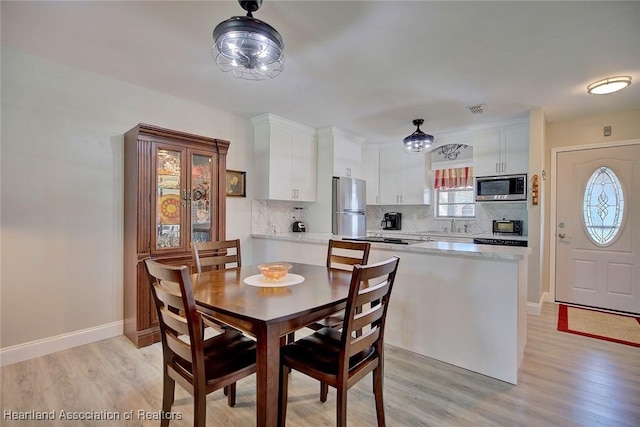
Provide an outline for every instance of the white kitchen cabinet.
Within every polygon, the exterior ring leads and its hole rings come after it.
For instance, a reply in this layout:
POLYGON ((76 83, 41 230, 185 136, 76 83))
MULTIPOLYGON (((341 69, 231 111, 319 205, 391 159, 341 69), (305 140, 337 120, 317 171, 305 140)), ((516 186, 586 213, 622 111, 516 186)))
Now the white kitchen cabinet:
POLYGON ((379 147, 376 145, 368 145, 364 144, 362 148, 362 160, 361 165, 362 177, 366 182, 366 205, 375 205, 379 204, 379 147))
POLYGON ((474 133, 474 147, 473 151, 475 160, 474 171, 474 176, 508 175, 513 174, 528 173, 529 127, 525 124, 516 124, 502 127, 479 130, 474 133))
POLYGON ((254 126, 255 138, 254 154, 255 176, 255 199, 261 199, 303 201, 311 202, 316 200, 317 176, 317 143, 315 129, 267 113, 251 119, 254 126))
POLYGON ((379 157, 379 205, 414 205, 429 204, 429 192, 426 180, 425 153, 410 153, 405 151, 401 145, 396 144, 392 146, 384 146, 380 148, 379 157))
POLYGON ((318 144, 318 157, 320 170, 330 170, 331 176, 335 176, 357 178, 362 178, 361 173, 361 153, 363 138, 353 135, 346 131, 335 127, 328 127, 317 130, 318 144))

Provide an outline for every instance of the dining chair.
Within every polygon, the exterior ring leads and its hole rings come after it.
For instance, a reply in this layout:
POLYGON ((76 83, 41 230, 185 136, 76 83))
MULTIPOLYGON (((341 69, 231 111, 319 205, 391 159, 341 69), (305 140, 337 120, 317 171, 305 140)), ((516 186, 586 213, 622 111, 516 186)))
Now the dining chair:
MULTIPOLYGON (((256 343, 236 330, 229 329, 220 334, 204 340, 202 330, 203 324, 202 319, 209 316, 196 309, 189 268, 185 266, 178 267, 165 265, 147 258, 144 261, 159 320, 163 354, 163 398, 162 409, 163 413, 169 413, 173 404, 176 381, 194 397, 194 426, 204 426, 206 417, 206 396, 213 391, 223 388, 227 397, 228 405, 234 407, 236 398, 236 382, 256 372, 256 343)), ((170 417, 162 417, 161 426, 168 426, 170 417)))
POLYGON ((196 268, 196 273, 201 273, 206 270, 213 269, 224 269, 242 266, 241 259, 240 239, 230 240, 204 242, 191 242, 193 262, 196 268))
MULTIPOLYGON (((347 270, 352 270, 354 265, 358 264, 363 265, 367 264, 371 245, 370 242, 336 240, 330 239, 327 248, 326 266, 330 268, 335 268, 347 270)), ((341 325, 343 320, 344 312, 345 311, 341 310, 326 318, 305 326, 316 331, 326 327, 335 327, 341 325)), ((295 341, 295 331, 287 335, 287 343, 295 341)))
MULTIPOLYGON (((373 390, 375 399, 378 427, 385 426, 383 395, 384 365, 384 331, 388 305, 399 262, 398 256, 385 261, 365 266, 354 265, 342 328, 324 328, 281 348, 280 410, 281 426, 285 426, 286 418, 289 370, 294 369, 337 389, 337 427, 345 427, 347 418, 347 390, 369 373, 373 371, 373 390), (361 336, 356 336, 355 330, 363 330, 361 336)), ((326 394, 321 400, 326 402, 326 394)))
MULTIPOLYGON (((354 265, 366 265, 368 262, 371 244, 368 242, 352 241, 334 240, 329 240, 327 252, 326 266, 330 268, 335 268, 347 270, 353 270, 354 265)), ((331 316, 309 325, 307 327, 314 330, 319 330, 325 327, 335 327, 341 325, 344 317, 344 311, 342 310, 331 316)))

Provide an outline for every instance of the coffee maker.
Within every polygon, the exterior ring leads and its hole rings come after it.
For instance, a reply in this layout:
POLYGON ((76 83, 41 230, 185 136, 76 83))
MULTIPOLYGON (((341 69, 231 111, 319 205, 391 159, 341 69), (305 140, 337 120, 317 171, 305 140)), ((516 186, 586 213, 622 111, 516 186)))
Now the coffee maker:
POLYGON ((401 213, 397 212, 388 212, 383 214, 384 216, 381 225, 384 230, 401 230, 401 213))

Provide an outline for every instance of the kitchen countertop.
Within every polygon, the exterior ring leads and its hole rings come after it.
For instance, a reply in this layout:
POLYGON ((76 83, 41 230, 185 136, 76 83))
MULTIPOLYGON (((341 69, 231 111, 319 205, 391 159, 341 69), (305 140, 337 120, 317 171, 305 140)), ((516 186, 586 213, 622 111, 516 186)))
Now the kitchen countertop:
MULTIPOLYGON (((472 257, 478 257, 509 260, 518 260, 526 257, 533 251, 528 247, 520 247, 485 245, 478 245, 467 242, 450 242, 433 240, 414 244, 405 245, 389 243, 376 242, 372 242, 372 248, 399 251, 416 252, 446 255, 452 255, 472 257)), ((326 244, 329 239, 342 240, 343 236, 333 235, 330 233, 294 233, 261 234, 252 234, 252 238, 271 239, 326 244)), ((472 239, 482 235, 467 235, 462 237, 472 239)), ((415 233, 401 233, 408 236, 415 235, 415 233)), ((446 235, 449 237, 459 237, 456 235, 446 235)))

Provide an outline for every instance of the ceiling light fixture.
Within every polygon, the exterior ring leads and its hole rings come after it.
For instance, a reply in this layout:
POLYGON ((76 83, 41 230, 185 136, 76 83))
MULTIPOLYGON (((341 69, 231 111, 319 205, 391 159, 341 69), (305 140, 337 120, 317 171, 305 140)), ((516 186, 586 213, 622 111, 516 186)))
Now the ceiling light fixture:
POLYGON ((593 94, 597 95, 613 93, 626 88, 630 86, 631 82, 631 77, 627 76, 618 76, 616 77, 611 77, 601 80, 595 82, 587 86, 587 90, 589 94, 593 94))
POLYGON ((414 119, 413 124, 418 128, 412 134, 403 139, 404 147, 405 151, 412 152, 421 152, 426 149, 431 148, 434 142, 434 136, 427 134, 420 130, 420 126, 424 123, 424 119, 414 119))
POLYGON ((247 11, 247 16, 236 16, 222 22, 216 26, 213 32, 214 44, 212 48, 212 54, 217 65, 223 72, 230 73, 236 77, 249 80, 264 80, 274 78, 284 69, 284 56, 283 52, 284 44, 282 37, 273 27, 266 23, 253 17, 252 13, 258 10, 262 4, 262 0, 238 0, 242 8, 247 11))

